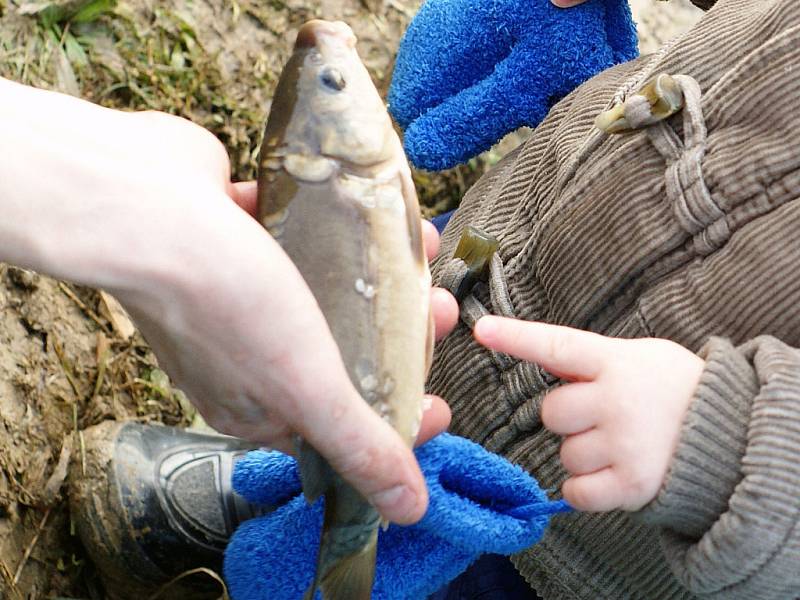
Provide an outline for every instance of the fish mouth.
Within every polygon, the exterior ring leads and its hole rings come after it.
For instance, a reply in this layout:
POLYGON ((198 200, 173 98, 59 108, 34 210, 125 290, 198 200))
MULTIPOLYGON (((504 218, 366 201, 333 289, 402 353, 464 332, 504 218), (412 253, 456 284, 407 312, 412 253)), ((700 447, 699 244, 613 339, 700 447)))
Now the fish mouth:
POLYGON ((328 21, 315 19, 305 23, 299 30, 295 44, 295 49, 310 48, 318 47, 323 38, 333 39, 349 48, 355 47, 356 42, 356 38, 350 27, 345 23, 341 21, 328 21))

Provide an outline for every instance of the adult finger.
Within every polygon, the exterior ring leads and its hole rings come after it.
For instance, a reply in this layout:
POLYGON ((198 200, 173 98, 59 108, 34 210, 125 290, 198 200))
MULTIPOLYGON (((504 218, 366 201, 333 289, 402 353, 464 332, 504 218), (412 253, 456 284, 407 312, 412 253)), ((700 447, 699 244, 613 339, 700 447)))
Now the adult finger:
POLYGON ((605 433, 597 429, 593 429, 579 434, 566 437, 561 444, 560 459, 563 466, 568 472, 574 475, 584 475, 594 473, 612 465, 608 450, 608 445, 605 439, 605 433))
POLYGON ((423 415, 419 433, 415 445, 418 446, 423 444, 448 428, 451 418, 451 412, 449 407, 444 400, 437 396, 427 395, 424 398, 423 415))
POLYGON ((592 428, 597 424, 600 416, 598 386, 588 382, 579 382, 560 386, 547 393, 542 403, 541 414, 542 421, 546 428, 555 433, 562 435, 570 435, 577 434, 592 428))
POLYGON ((493 316, 487 316, 480 319, 474 327, 474 335, 479 342, 488 347, 539 365, 554 375, 571 380, 593 380, 599 375, 612 350, 610 340, 600 335, 571 328, 536 322, 532 322, 493 316))
POLYGON ((459 307, 454 297, 447 291, 441 288, 433 288, 431 291, 431 309, 434 315, 435 337, 437 341, 449 334, 458 322, 459 314, 459 307))
POLYGON ((308 415, 297 429, 328 461, 336 472, 348 481, 374 505, 383 518, 401 524, 410 524, 420 520, 427 507, 427 491, 423 477, 411 450, 390 425, 382 419, 359 397, 349 402, 337 402, 332 398, 317 404, 314 416, 308 415), (325 403, 338 404, 326 410, 325 403))
POLYGON ((438 253, 440 241, 440 236, 435 226, 429 221, 425 219, 422 219, 422 224, 423 240, 427 257, 430 262, 438 253))
POLYGON ((233 182, 229 189, 229 194, 236 204, 252 216, 255 217, 257 208, 257 181, 233 182))
POLYGON ((590 474, 572 477, 562 484, 562 493, 565 500, 577 510, 591 512, 607 512, 618 508, 622 505, 623 499, 622 489, 618 482, 616 473, 609 467, 590 474))

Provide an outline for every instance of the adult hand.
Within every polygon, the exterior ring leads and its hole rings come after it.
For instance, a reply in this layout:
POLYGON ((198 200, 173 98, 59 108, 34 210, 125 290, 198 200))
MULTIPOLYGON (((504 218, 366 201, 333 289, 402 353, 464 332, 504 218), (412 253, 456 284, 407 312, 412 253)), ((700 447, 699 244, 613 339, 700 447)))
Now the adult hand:
MULTIPOLYGON (((427 500, 424 482, 412 454, 392 429, 369 409, 351 385, 325 320, 301 277, 281 248, 247 212, 255 207, 253 183, 231 184, 227 154, 219 141, 207 131, 183 119, 160 113, 126 113, 107 109, 63 95, 32 89, 0 79, 0 110, 6 147, 15 149, 0 160, 0 259, 58 277, 109 290, 127 307, 173 380, 182 387, 211 425, 223 432, 286 449, 290 434, 297 432, 307 439, 390 520, 406 524, 423 516, 427 500)), ((441 401, 434 402, 421 431, 426 437, 446 427, 449 414, 441 401)), ((439 325, 455 321, 455 301, 439 292, 432 301, 439 325)))
POLYGON ((547 394, 542 405, 542 421, 549 430, 565 436, 560 455, 562 464, 573 476, 562 485, 563 496, 574 508, 587 511, 638 510, 655 498, 664 481, 679 439, 682 423, 705 364, 703 360, 678 344, 662 339, 616 339, 565 327, 484 316, 475 326, 474 335, 479 342, 489 347, 538 364, 551 373, 568 382, 547 394))

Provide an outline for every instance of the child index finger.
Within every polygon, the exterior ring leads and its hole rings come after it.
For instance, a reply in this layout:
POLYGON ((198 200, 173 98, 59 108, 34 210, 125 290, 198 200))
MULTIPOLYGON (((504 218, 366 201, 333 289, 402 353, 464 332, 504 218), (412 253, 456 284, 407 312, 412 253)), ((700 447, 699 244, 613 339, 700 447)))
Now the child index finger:
POLYGON ((554 375, 564 379, 586 381, 595 380, 600 373, 604 362, 610 355, 608 346, 609 340, 601 335, 567 327, 543 323, 491 316, 480 318, 474 328, 474 336, 478 342, 490 348, 539 365, 554 375))

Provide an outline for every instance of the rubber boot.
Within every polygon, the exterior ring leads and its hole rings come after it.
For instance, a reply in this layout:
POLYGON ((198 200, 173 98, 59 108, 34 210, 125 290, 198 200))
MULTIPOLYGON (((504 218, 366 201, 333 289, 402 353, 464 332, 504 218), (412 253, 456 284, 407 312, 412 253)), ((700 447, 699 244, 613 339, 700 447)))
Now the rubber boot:
POLYGON ((69 476, 69 500, 73 522, 90 557, 99 570, 109 598, 116 600, 144 600, 159 592, 158 598, 181 599, 217 598, 221 596, 221 584, 206 573, 180 577, 190 571, 203 568, 220 574, 225 545, 238 524, 247 519, 268 512, 271 508, 251 506, 231 489, 231 474, 236 460, 254 446, 230 437, 203 434, 165 426, 134 423, 107 422, 83 431, 83 439, 71 462, 69 476))

